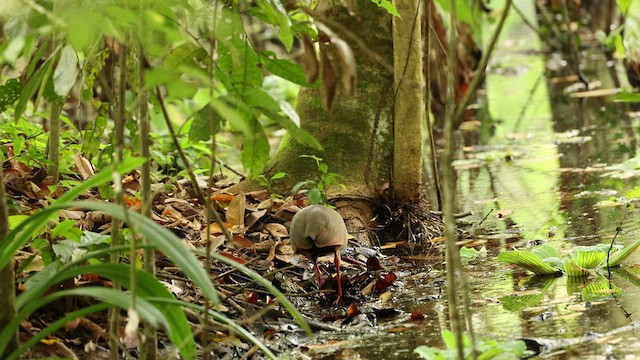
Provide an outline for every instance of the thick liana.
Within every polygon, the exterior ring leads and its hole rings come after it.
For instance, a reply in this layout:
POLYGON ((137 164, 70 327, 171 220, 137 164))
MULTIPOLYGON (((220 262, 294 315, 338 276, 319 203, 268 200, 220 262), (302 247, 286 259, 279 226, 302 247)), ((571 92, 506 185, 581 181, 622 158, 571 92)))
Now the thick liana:
POLYGON ((322 278, 317 265, 317 258, 321 256, 333 253, 337 276, 338 288, 338 298, 336 303, 340 303, 343 297, 341 280, 340 275, 340 252, 346 248, 347 242, 347 230, 343 219, 337 211, 322 205, 311 205, 301 210, 295 214, 292 220, 290 230, 290 237, 291 245, 295 253, 301 254, 312 260, 319 287, 322 287, 322 278))

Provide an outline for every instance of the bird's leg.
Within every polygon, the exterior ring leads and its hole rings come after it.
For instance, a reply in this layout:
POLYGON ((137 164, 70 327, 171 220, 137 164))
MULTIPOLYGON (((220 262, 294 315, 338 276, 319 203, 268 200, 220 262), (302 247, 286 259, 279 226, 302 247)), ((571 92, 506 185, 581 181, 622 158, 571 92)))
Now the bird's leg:
POLYGON ((320 289, 321 289, 323 284, 322 279, 321 273, 320 272, 316 261, 315 260, 313 261, 314 269, 318 283, 319 290, 320 289))
POLYGON ((336 301, 336 305, 342 302, 343 295, 342 290, 341 278, 340 265, 340 252, 339 248, 335 250, 334 258, 334 262, 336 269, 337 274, 338 290, 338 297, 336 301))

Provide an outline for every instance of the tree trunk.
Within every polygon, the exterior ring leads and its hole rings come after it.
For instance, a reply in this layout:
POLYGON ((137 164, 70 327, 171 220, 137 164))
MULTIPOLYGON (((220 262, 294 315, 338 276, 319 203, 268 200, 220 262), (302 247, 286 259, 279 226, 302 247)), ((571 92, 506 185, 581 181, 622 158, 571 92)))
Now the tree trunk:
MULTIPOLYGON (((372 198, 376 196, 376 189, 382 188, 392 180, 393 138, 393 74, 391 68, 393 51, 391 35, 391 15, 366 0, 357 2, 356 16, 351 16, 345 8, 336 8, 326 23, 333 31, 350 44, 357 62, 357 91, 355 97, 347 97, 339 93, 331 111, 324 108, 319 90, 306 88, 301 89, 297 99, 296 108, 301 120, 301 126, 316 138, 323 147, 323 151, 318 151, 300 144, 288 135, 284 137, 277 152, 268 165, 266 173, 287 172, 287 177, 276 185, 276 190, 282 193, 288 193, 294 184, 305 179, 316 179, 319 174, 315 161, 299 155, 315 155, 324 159, 329 172, 342 174, 346 192, 337 186, 328 190, 331 195, 354 195, 372 198), (355 37, 362 42, 352 41, 355 37)), ((361 228, 367 226, 366 222, 371 209, 371 203, 356 204, 353 199, 348 202, 351 207, 358 207, 353 213, 354 223, 350 226, 361 228)), ((417 161, 415 166, 420 167, 421 158, 406 161, 417 161)))
POLYGON ((403 0, 394 2, 401 17, 393 17, 394 68, 395 79, 394 84, 395 93, 394 122, 394 147, 393 170, 394 180, 393 185, 395 200, 408 204, 419 204, 421 199, 422 177, 422 155, 423 139, 421 132, 424 113, 424 85, 421 52, 421 29, 420 22, 422 10, 421 0, 410 1, 403 0))

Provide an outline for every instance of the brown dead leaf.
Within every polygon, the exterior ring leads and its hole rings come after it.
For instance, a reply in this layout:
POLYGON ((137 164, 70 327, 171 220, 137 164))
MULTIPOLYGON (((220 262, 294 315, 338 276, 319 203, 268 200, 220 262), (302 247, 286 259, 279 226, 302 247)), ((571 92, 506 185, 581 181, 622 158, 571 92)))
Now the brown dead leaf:
MULTIPOLYGON (((219 223, 214 222, 209 225, 209 231, 211 235, 217 235, 224 234, 224 232, 218 224, 219 223)), ((233 226, 232 225, 225 223, 224 226, 228 229, 229 229, 233 226)))
POLYGON ((274 205, 274 203, 273 199, 270 198, 262 201, 261 201, 257 207, 258 210, 271 210, 274 205))
POLYGON ((267 213, 267 212, 266 208, 261 210, 251 211, 247 217, 246 216, 245 224, 247 229, 249 229, 255 225, 257 221, 261 218, 267 213))
POLYGON ((389 301, 393 298, 394 293, 390 291, 388 291, 383 293, 379 296, 379 298, 383 304, 389 301))
MULTIPOLYGON (((209 238, 211 242, 210 247, 211 251, 213 252, 217 251, 217 249, 225 243, 226 239, 226 238, 223 234, 219 233, 215 235, 214 235, 212 231, 210 234, 210 238, 209 238)), ((206 231, 202 231, 201 234, 201 238, 203 244, 206 240, 206 231)))
POLYGON ((165 207, 166 208, 162 211, 162 215, 171 220, 181 220, 183 219, 182 214, 173 208, 173 207, 169 205, 165 207))
POLYGON ((95 174, 93 167, 90 161, 84 157, 79 153, 74 154, 73 161, 79 173, 83 180, 86 180, 95 174))
POLYGON ((238 235, 233 235, 232 239, 235 245, 241 248, 249 248, 253 247, 254 243, 250 240, 242 236, 238 235))
POLYGON ((337 89, 338 76, 331 62, 329 55, 330 49, 328 45, 321 43, 320 46, 320 50, 321 68, 320 73, 322 81, 321 88, 321 95, 325 108, 330 110, 335 102, 337 89))
POLYGON ((309 83, 313 83, 318 78, 319 72, 319 65, 315 48, 312 42, 307 36, 303 36, 302 39, 303 47, 304 51, 302 56, 300 58, 300 62, 303 66, 305 74, 305 80, 309 83))
POLYGON ((361 313, 358 308, 355 302, 353 302, 348 306, 347 311, 347 316, 352 317, 354 317, 360 314, 361 313))
POLYGON ((270 192, 266 190, 257 190, 259 191, 254 191, 246 193, 246 197, 247 196, 256 201, 262 201, 266 200, 270 198, 270 192))
POLYGON ((277 241, 271 240, 265 240, 254 244, 254 248, 256 252, 264 252, 269 251, 273 248, 275 248, 276 242, 277 241))
POLYGON ((226 252, 220 252, 220 256, 221 255, 238 263, 243 265, 247 263, 247 261, 230 253, 226 252))
POLYGON ((348 44, 343 40, 336 37, 332 37, 331 42, 334 46, 334 54, 341 66, 341 81, 347 96, 353 96, 356 92, 357 75, 356 68, 356 61, 352 50, 348 44))
POLYGON ((398 326, 396 327, 390 328, 386 330, 389 333, 398 333, 406 331, 411 329, 410 328, 405 326, 398 326))
POLYGON ((244 193, 240 193, 233 198, 227 207, 226 216, 227 223, 236 226, 240 228, 244 228, 245 223, 244 219, 245 215, 246 203, 246 197, 244 193))
POLYGON ((410 316, 411 320, 423 320, 426 318, 420 309, 414 309, 410 316))
POLYGON ((283 225, 278 223, 268 223, 264 225, 263 229, 269 233, 267 234, 269 234, 277 240, 279 240, 284 237, 288 237, 289 235, 287 228, 283 225))
POLYGON ((366 286, 361 290, 361 294, 365 296, 371 295, 375 286, 376 282, 375 279, 372 281, 366 286))
POLYGON ((396 242, 389 242, 381 246, 380 249, 384 250, 387 249, 393 249, 406 246, 408 242, 404 241, 398 241, 396 242))

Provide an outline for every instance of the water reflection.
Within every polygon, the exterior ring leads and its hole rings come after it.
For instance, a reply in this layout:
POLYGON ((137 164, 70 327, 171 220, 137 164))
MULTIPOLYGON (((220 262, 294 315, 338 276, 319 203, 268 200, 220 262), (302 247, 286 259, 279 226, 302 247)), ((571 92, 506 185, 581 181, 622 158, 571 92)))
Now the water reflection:
MULTIPOLYGON (((637 154, 637 140, 633 128, 638 126, 638 119, 629 118, 626 106, 609 102, 605 97, 575 97, 564 91, 578 81, 563 65, 548 71, 546 64, 558 61, 558 55, 545 55, 539 51, 537 36, 512 13, 491 71, 487 76, 487 100, 489 121, 484 121, 480 130, 465 138, 465 153, 456 163, 458 187, 457 210, 473 212, 472 222, 478 223, 489 213, 482 226, 471 230, 477 239, 486 240, 490 255, 466 266, 473 305, 473 322, 477 333, 481 338, 507 341, 519 338, 565 339, 574 345, 556 351, 549 357, 572 358, 605 355, 616 357, 640 353, 639 334, 624 329, 640 314, 640 270, 631 266, 613 272, 611 286, 603 276, 586 281, 561 277, 536 277, 493 261, 498 252, 515 242, 541 239, 566 256, 574 246, 610 243, 618 226, 624 230, 616 236, 616 243, 626 245, 638 239, 638 210, 609 202, 610 197, 621 197, 640 182, 636 178, 612 170, 618 163, 623 170, 637 154), (617 300, 595 296, 596 290, 606 293, 609 288, 620 289, 617 300)), ((412 350, 419 345, 443 346, 439 331, 448 327, 442 272, 435 270, 417 278, 405 277, 394 298, 394 306, 406 312, 405 316, 380 325, 375 331, 365 333, 333 334, 328 338, 346 340, 327 353, 326 358, 413 359, 412 350), (427 319, 419 322, 410 321, 408 314, 419 308, 427 319)), ((613 87, 610 70, 604 66, 604 57, 593 51, 585 55, 587 77, 601 81, 603 88, 613 87)), ((637 253, 627 262, 640 263, 637 253)), ((521 10, 531 6, 520 2, 521 10)))

